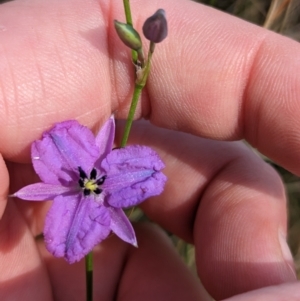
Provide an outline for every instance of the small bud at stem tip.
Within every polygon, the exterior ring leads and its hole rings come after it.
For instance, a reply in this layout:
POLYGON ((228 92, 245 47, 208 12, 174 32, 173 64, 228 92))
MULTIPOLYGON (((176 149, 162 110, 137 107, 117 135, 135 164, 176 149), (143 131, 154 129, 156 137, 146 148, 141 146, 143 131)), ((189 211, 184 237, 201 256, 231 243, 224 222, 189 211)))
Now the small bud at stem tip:
POLYGON ((160 43, 162 41, 167 37, 168 31, 167 21, 165 15, 165 11, 162 9, 158 9, 157 12, 146 20, 143 26, 143 32, 145 37, 152 42, 156 43, 160 43))

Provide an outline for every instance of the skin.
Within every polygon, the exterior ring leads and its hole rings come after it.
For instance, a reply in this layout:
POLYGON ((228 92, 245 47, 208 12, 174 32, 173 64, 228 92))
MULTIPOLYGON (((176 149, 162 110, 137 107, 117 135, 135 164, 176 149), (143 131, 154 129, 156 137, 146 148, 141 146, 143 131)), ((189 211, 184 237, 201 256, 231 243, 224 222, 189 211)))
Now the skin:
MULTIPOLYGON (((144 203, 141 207, 149 217, 163 227, 195 245, 198 274, 207 291, 217 300, 228 298, 233 301, 258 300, 300 300, 300 285, 296 281, 291 255, 285 240, 287 219, 285 192, 279 176, 256 155, 240 142, 228 142, 244 138, 257 149, 294 173, 300 176, 300 107, 298 99, 300 92, 300 47, 298 43, 204 6, 184 0, 145 1, 132 0, 131 4, 136 27, 141 32, 143 21, 161 7, 166 10, 169 26, 169 37, 156 47, 150 78, 137 110, 136 118, 148 118, 150 123, 137 123, 132 132, 130 143, 146 144, 157 150, 167 165, 165 172, 169 179, 163 194, 144 203)), ((48 254, 42 242, 33 238, 42 231, 44 217, 50 203, 33 203, 7 198, 8 193, 37 180, 30 164, 30 144, 55 123, 68 119, 76 119, 96 131, 113 111, 118 119, 125 119, 129 108, 134 76, 129 50, 124 47, 113 29, 113 18, 124 22, 122 1, 88 0, 43 1, 37 0, 17 0, 0 6, 0 150, 1 154, 0 167, 0 300, 85 300, 83 262, 71 265, 48 254)), ((95 249, 95 300, 209 300, 198 280, 183 266, 165 234, 153 225, 142 224, 136 226, 139 248, 135 249, 112 236, 95 249)), ((120 140, 123 125, 119 122, 116 143, 120 140)))

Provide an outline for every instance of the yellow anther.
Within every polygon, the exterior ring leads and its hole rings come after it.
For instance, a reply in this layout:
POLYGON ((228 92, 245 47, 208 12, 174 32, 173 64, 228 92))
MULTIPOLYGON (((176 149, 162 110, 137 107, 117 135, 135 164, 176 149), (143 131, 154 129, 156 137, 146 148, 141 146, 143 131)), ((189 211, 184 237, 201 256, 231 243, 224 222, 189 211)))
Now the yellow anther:
POLYGON ((89 190, 92 191, 96 190, 98 187, 98 186, 95 182, 94 180, 89 180, 84 183, 84 187, 89 190))

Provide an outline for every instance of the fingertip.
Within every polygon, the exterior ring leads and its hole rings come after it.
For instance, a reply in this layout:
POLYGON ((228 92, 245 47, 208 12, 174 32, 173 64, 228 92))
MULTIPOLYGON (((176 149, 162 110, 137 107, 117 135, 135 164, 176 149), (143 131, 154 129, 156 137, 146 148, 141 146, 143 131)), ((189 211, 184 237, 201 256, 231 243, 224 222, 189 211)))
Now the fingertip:
POLYGON ((194 232, 198 273, 205 286, 215 299, 221 299, 262 287, 296 280, 292 266, 288 263, 291 259, 286 242, 278 236, 278 228, 286 231, 287 223, 286 200, 283 185, 277 173, 257 156, 243 156, 231 162, 218 173, 208 187, 201 201, 195 223, 194 232))

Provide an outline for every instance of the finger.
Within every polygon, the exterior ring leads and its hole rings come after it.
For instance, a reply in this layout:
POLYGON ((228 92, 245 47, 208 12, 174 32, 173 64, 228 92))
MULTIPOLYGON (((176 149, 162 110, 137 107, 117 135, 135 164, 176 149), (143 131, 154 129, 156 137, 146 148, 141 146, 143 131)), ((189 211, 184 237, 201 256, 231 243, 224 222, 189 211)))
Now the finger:
POLYGON ((17 209, 13 201, 10 201, 7 206, 0 222, 0 264, 1 268, 0 281, 0 299, 4 301, 9 300, 22 300, 26 301, 33 300, 52 300, 50 283, 47 276, 47 272, 45 267, 41 260, 36 244, 23 218, 17 209))
POLYGON ((198 138, 190 135, 151 127, 144 123, 138 121, 133 129, 130 143, 139 143, 149 145, 157 150, 166 164, 164 172, 168 178, 167 184, 162 195, 150 199, 143 203, 142 207, 146 214, 165 228, 186 240, 194 243, 196 248, 196 258, 198 274, 209 293, 217 300, 261 287, 295 280, 292 257, 286 242, 287 215, 284 189, 279 177, 269 165, 264 162, 243 144, 236 142, 220 142, 198 138))
POLYGON ((0 132, 2 142, 0 147, 6 158, 16 158, 20 161, 28 161, 29 149, 30 142, 39 137, 43 130, 62 120, 78 118, 84 123, 91 126, 111 114, 111 88, 109 48, 107 44, 107 23, 102 15, 102 11, 108 2, 102 1, 80 1, 76 0, 62 1, 57 0, 48 4, 37 0, 23 0, 4 4, 0 6, 1 25, 1 46, 0 53, 1 87, 0 100, 2 124, 0 132))
MULTIPOLYGON (((300 166, 294 163, 299 161, 299 108, 298 104, 299 86, 299 44, 290 40, 207 7, 188 1, 178 0, 175 6, 172 0, 166 0, 161 4, 167 12, 170 31, 169 37, 157 47, 153 60, 153 66, 147 88, 136 116, 147 116, 157 125, 189 132, 206 137, 222 139, 236 139, 244 137, 260 150, 294 172, 300 173, 300 166)), ((31 141, 39 137, 41 132, 55 122, 71 118, 77 118, 91 127, 105 119, 114 111, 118 110, 118 116, 125 118, 131 94, 133 75, 128 50, 123 47, 113 29, 112 20, 123 16, 122 2, 115 2, 110 6, 108 1, 86 1, 78 0, 43 2, 36 0, 10 2, 0 7, 2 29, 0 62, 1 72, 1 123, 0 132, 3 142, 0 149, 6 157, 22 160, 28 159, 28 146, 31 141), (17 20, 11 16, 19 15, 17 20)), ((144 20, 157 9, 158 3, 137 0, 132 3, 134 17, 140 29, 144 20)))
MULTIPOLYGON (((116 299, 124 301, 127 300, 166 300, 166 296, 172 300, 182 300, 186 298, 189 300, 200 300, 204 301, 208 300, 205 292, 200 288, 198 280, 188 270, 174 250, 168 238, 161 231, 152 226, 144 224, 136 227, 136 232, 139 244, 139 248, 135 248, 123 242, 115 236, 112 236, 102 243, 94 251, 94 295, 95 300, 106 300, 108 301, 116 299)), ((85 296, 85 282, 83 270, 84 261, 71 265, 67 264, 64 260, 54 258, 46 252, 41 243, 41 251, 45 257, 50 275, 55 300, 64 300, 69 301, 84 300, 85 296)))
MULTIPOLYGON (((300 108, 299 103, 300 81, 298 74, 300 63, 300 45, 296 42, 207 7, 202 6, 190 1, 180 1, 176 2, 167 0, 162 3, 166 10, 170 29, 168 38, 158 47, 153 59, 153 66, 147 92, 150 109, 142 113, 158 126, 184 131, 204 137, 225 140, 234 140, 244 138, 266 155, 277 161, 292 171, 300 174, 299 157, 299 149, 300 108)), ((149 1, 138 16, 150 14, 153 9, 149 1)))
POLYGON ((300 292, 300 285, 299 281, 294 283, 286 284, 269 287, 257 290, 244 294, 227 299, 225 300, 228 301, 250 301, 254 300, 259 301, 274 301, 295 300, 299 300, 300 292))

